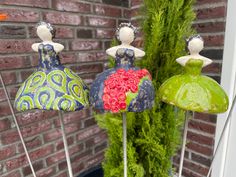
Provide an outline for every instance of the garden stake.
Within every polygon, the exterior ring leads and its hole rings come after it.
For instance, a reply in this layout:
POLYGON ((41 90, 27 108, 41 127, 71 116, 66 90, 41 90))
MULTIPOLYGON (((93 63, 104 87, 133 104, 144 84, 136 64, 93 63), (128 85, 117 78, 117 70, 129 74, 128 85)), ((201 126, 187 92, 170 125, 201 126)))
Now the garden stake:
POLYGON ((232 105, 226 120, 225 124, 223 128, 222 133, 220 137, 219 141, 216 148, 215 152, 213 156, 212 162, 209 169, 207 176, 208 177, 210 176, 214 162, 215 158, 217 154, 222 140, 225 133, 227 127, 229 123, 231 117, 232 111, 235 105, 236 101, 236 95, 235 98, 233 100, 232 105))
POLYGON ((184 158, 186 146, 187 135, 188 127, 188 111, 186 111, 185 116, 185 122, 184 129, 183 140, 182 144, 181 155, 179 167, 179 173, 178 177, 182 177, 182 173, 183 167, 184 158))
POLYGON ((23 148, 25 152, 26 156, 30 166, 33 176, 36 177, 36 176, 31 160, 29 156, 29 154, 27 150, 27 148, 24 141, 22 134, 20 130, 20 128, 15 115, 13 108, 11 104, 9 96, 7 92, 6 87, 3 80, 1 73, 0 74, 0 80, 1 80, 4 91, 9 105, 13 118, 14 122, 15 122, 18 133, 23 146, 23 148))
POLYGON ((70 159, 68 145, 66 137, 64 124, 62 114, 60 110, 59 112, 59 116, 61 124, 61 128, 63 140, 65 153, 66 157, 67 165, 68 167, 69 177, 73 177, 73 173, 70 159))
POLYGON ((122 113, 123 121, 123 150, 124 156, 123 154, 124 158, 123 156, 124 160, 124 177, 127 177, 127 126, 126 113, 122 113))

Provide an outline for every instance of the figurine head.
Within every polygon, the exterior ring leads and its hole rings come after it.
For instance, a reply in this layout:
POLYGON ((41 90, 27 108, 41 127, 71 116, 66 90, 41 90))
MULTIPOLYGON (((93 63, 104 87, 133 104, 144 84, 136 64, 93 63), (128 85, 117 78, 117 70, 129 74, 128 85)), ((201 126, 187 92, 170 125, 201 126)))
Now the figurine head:
POLYGON ((56 32, 52 25, 49 23, 45 22, 41 21, 43 22, 39 22, 37 25, 37 34, 42 41, 51 41, 55 36, 55 32, 56 32))
POLYGON ((131 44, 134 40, 136 36, 137 32, 137 28, 135 27, 130 23, 121 23, 117 29, 116 31, 116 35, 117 39, 123 43, 124 44, 131 44))
POLYGON ((199 54, 199 53, 204 47, 204 43, 203 38, 199 35, 196 35, 192 36, 186 40, 188 51, 189 49, 190 54, 199 54))

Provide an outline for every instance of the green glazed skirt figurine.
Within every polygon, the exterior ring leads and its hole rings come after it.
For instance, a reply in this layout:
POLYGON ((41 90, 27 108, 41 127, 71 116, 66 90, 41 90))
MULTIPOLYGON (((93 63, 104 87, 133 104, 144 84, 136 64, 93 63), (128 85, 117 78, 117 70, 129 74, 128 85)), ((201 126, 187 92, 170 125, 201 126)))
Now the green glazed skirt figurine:
POLYGON ((15 106, 18 111, 23 111, 31 109, 58 110, 71 111, 75 111, 80 110, 85 107, 89 105, 88 98, 89 91, 86 85, 79 76, 69 69, 61 65, 59 59, 58 53, 63 50, 64 46, 58 43, 54 43, 52 40, 55 35, 55 31, 49 23, 41 22, 37 28, 37 33, 39 37, 43 42, 41 43, 36 43, 31 46, 33 50, 39 53, 39 65, 37 71, 30 75, 18 90, 15 100, 15 106))
POLYGON ((191 37, 188 41, 188 48, 191 55, 181 57, 177 59, 177 62, 181 64, 185 68, 185 72, 183 74, 174 76, 169 79, 162 84, 159 90, 159 93, 162 101, 176 106, 181 108, 185 110, 189 110, 198 112, 211 113, 221 113, 227 111, 229 102, 226 94, 219 84, 214 80, 209 77, 201 75, 202 66, 203 67, 208 65, 213 61, 209 59, 198 54, 203 48, 203 39, 198 35, 191 37))

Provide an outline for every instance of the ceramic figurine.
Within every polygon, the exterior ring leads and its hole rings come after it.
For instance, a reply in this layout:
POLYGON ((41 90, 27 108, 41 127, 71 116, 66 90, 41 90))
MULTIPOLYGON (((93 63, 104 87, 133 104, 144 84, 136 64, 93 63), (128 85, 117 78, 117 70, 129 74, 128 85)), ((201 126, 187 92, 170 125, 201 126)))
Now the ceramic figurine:
POLYGON ((139 49, 132 46, 131 44, 134 40, 137 31, 135 27, 129 23, 121 23, 119 27, 116 32, 117 38, 122 44, 111 48, 106 51, 107 54, 115 58, 115 67, 107 70, 97 76, 91 87, 90 94, 90 101, 94 108, 102 112, 109 111, 114 113, 127 111, 130 112, 139 112, 143 111, 152 107, 154 100, 154 90, 149 72, 145 69, 140 69, 134 66, 134 61, 135 57, 139 58, 144 56, 145 52, 139 49))
POLYGON ((55 36, 55 30, 51 24, 44 22, 40 22, 37 27, 37 34, 42 41, 41 43, 36 43, 31 46, 34 51, 39 53, 39 64, 37 70, 32 74, 26 80, 19 89, 16 96, 15 101, 15 106, 18 111, 23 111, 31 109, 58 110, 73 111, 80 110, 89 104, 88 100, 88 96, 89 92, 88 88, 79 76, 68 68, 61 65, 58 54, 64 49, 64 46, 58 43, 52 41, 55 36))
POLYGON ((229 103, 228 98, 226 94, 219 84, 214 80, 209 77, 201 75, 202 68, 212 63, 210 59, 200 55, 199 53, 203 48, 204 43, 202 38, 200 35, 196 35, 188 39, 187 45, 190 55, 181 57, 175 60, 185 68, 185 72, 183 74, 174 76, 164 82, 160 88, 159 93, 162 100, 163 101, 181 108, 185 110, 189 110, 198 112, 211 113, 218 113, 225 112, 228 108, 229 103))

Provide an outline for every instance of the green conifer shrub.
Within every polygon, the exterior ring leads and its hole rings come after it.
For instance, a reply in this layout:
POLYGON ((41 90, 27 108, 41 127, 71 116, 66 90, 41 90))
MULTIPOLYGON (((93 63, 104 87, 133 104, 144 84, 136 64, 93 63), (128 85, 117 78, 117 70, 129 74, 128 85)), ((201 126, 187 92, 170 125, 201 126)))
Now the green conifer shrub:
MULTIPOLYGON (((128 177, 166 177, 171 176, 172 167, 171 163, 171 159, 175 154, 179 144, 181 143, 180 134, 180 130, 183 124, 184 116, 183 111, 163 103, 158 99, 158 88, 164 81, 173 75, 178 74, 182 71, 182 67, 178 65, 174 60, 179 57, 186 54, 184 50, 185 46, 184 37, 191 35, 193 32, 191 24, 195 17, 193 10, 193 0, 143 0, 144 6, 141 13, 142 17, 141 25, 144 35, 144 48, 146 55, 138 64, 141 68, 145 68, 149 70, 153 78, 153 83, 156 90, 156 96, 154 108, 141 113, 127 113, 127 131, 128 177)), ((104 172, 105 177, 123 177, 123 161, 122 138, 122 119, 121 114, 106 114, 102 115, 96 115, 96 119, 100 127, 107 129, 109 146, 105 154, 105 160, 103 164, 104 172)))

